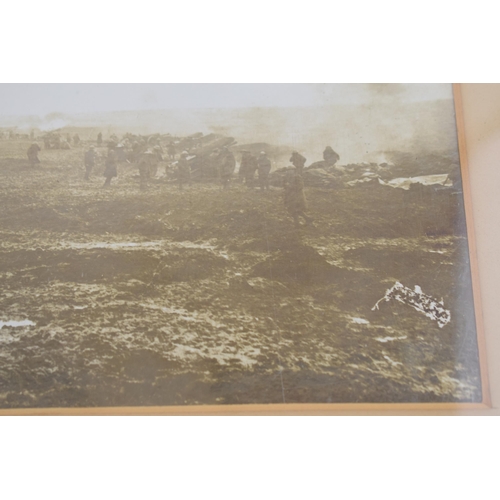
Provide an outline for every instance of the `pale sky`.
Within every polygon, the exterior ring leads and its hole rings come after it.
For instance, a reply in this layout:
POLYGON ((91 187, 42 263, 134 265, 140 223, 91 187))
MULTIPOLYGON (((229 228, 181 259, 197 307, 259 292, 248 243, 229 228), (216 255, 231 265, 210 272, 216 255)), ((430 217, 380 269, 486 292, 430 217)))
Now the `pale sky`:
POLYGON ((68 114, 155 109, 190 108, 216 108, 322 106, 337 104, 368 104, 374 101, 421 101, 452 98, 452 84, 281 84, 143 84, 67 84, 55 83, 53 84, 0 84, 0 114, 6 116, 37 115, 41 117, 53 112, 60 112, 68 114))

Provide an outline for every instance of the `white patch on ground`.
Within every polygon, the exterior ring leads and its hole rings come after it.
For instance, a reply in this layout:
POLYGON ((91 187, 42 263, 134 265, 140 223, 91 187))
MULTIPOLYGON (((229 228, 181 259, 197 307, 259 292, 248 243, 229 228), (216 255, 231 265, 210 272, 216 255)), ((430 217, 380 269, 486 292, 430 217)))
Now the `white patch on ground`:
POLYGON ((29 320, 22 320, 20 321, 11 320, 4 322, 5 321, 0 321, 0 328, 1 330, 4 326, 11 327, 16 327, 31 326, 35 326, 35 323, 29 320))
POLYGON ((183 359, 189 359, 194 360, 199 357, 215 359, 220 365, 226 365, 229 361, 236 360, 240 362, 245 367, 250 367, 258 362, 253 359, 249 356, 260 354, 260 349, 256 348, 251 348, 243 352, 227 352, 227 348, 222 346, 218 347, 211 347, 204 349, 200 349, 180 344, 176 344, 174 349, 170 352, 173 356, 183 359))
POLYGON ((386 336, 388 337, 378 337, 374 340, 384 343, 396 340, 402 340, 407 339, 407 336, 396 337, 392 337, 386 336))
POLYGON ((137 250, 171 248, 196 249, 205 250, 209 251, 227 260, 231 259, 226 251, 218 250, 216 245, 212 244, 213 240, 209 242, 196 243, 189 241, 185 241, 181 242, 164 240, 158 240, 154 241, 124 242, 117 241, 115 242, 110 241, 102 242, 60 242, 57 248, 65 248, 85 250, 103 249, 120 250, 137 250))
POLYGON ((350 317, 351 322, 357 324, 368 325, 371 323, 367 320, 362 318, 356 317, 350 317))
POLYGON ((137 248, 141 249, 148 248, 155 248, 160 247, 161 243, 160 241, 153 241, 151 242, 83 242, 70 242, 60 243, 59 247, 60 246, 72 248, 77 249, 118 249, 137 248))
POLYGON ((392 360, 389 356, 385 355, 383 356, 385 360, 386 359, 387 362, 393 366, 398 366, 403 365, 403 363, 392 360))

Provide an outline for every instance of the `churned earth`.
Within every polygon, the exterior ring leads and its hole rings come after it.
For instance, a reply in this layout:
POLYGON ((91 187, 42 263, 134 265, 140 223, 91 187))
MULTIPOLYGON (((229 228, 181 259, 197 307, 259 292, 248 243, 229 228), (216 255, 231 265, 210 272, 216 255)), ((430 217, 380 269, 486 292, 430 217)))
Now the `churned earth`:
POLYGON ((274 187, 268 192, 253 191, 235 182, 229 191, 221 191, 217 183, 195 184, 182 192, 160 172, 144 192, 139 189, 138 173, 131 164, 120 165, 119 176, 107 190, 97 168, 91 181, 83 181, 83 149, 40 152, 41 166, 32 170, 25 159, 26 141, 2 141, 0 149, 0 408, 311 402, 428 402, 481 401, 481 390, 462 201, 446 190, 414 195, 385 186, 340 187, 336 189, 306 188, 306 194, 315 226, 296 229, 284 209, 281 188, 274 187), (408 287, 420 286, 425 293, 441 301, 451 313, 451 322, 443 327, 405 304, 389 302, 372 311, 374 305, 397 280, 408 287))

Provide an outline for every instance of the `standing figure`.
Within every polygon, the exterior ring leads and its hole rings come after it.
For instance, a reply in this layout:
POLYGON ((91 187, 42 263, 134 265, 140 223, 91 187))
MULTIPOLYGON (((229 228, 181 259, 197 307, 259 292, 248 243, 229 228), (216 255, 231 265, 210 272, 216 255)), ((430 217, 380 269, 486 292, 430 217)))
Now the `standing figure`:
POLYGON ((28 159, 31 167, 35 167, 36 165, 40 164, 40 161, 38 157, 38 153, 41 149, 37 143, 34 143, 28 148, 27 153, 28 159))
POLYGON ((262 190, 269 190, 269 175, 271 171, 271 162, 266 153, 262 151, 259 156, 258 161, 258 176, 260 188, 262 190))
POLYGON ((151 178, 156 177, 158 169, 158 165, 163 161, 162 151, 161 147, 158 145, 153 147, 153 160, 151 166, 150 176, 153 177, 151 178))
POLYGON ((73 142, 75 146, 78 146, 80 142, 80 138, 78 134, 75 134, 73 137, 73 142))
POLYGON ((142 150, 141 146, 138 141, 134 141, 132 144, 132 149, 129 155, 131 163, 132 162, 137 162, 141 159, 142 150))
POLYGON ((100 131, 97 136, 97 145, 100 146, 102 145, 103 139, 102 134, 100 131))
POLYGON ((340 156, 329 146, 327 146, 324 151, 323 154, 323 158, 327 165, 328 166, 334 166, 336 162, 340 159, 340 156))
POLYGON ((243 151, 240 166, 239 172, 239 176, 245 183, 248 188, 254 188, 255 174, 258 168, 258 163, 256 158, 248 151, 243 151))
POLYGON ((296 151, 294 151, 289 161, 301 172, 302 171, 304 167, 307 159, 296 151))
POLYGON ((187 151, 183 151, 177 165, 177 176, 179 184, 179 189, 183 191, 183 185, 186 183, 191 184, 191 171, 190 166, 187 159, 188 155, 187 151))
POLYGON ((148 181, 151 176, 152 165, 154 162, 154 155, 152 151, 148 149, 141 157, 138 165, 139 169, 140 181, 140 185, 141 191, 147 187, 148 181))
POLYGON ((220 155, 220 159, 219 164, 222 187, 225 190, 229 188, 230 179, 234 172, 236 165, 236 161, 233 153, 226 147, 224 147, 220 155))
POLYGON ((175 160, 176 150, 176 149, 175 145, 173 141, 170 141, 167 147, 167 152, 171 160, 175 160))
POLYGON ((307 205, 306 199, 304 193, 304 184, 302 176, 297 168, 292 168, 286 172, 284 180, 284 202, 287 212, 293 217, 296 228, 300 226, 299 216, 305 220, 306 225, 312 224, 312 219, 306 215, 307 205))
POLYGON ((84 179, 89 181, 91 173, 95 165, 96 159, 97 156, 95 151, 95 147, 92 145, 86 153, 85 152, 84 158, 84 162, 86 171, 84 179))
POLYGON ((104 174, 103 174, 106 179, 103 187, 110 186, 111 181, 113 177, 117 177, 117 165, 116 154, 113 148, 109 148, 108 155, 106 159, 104 174))

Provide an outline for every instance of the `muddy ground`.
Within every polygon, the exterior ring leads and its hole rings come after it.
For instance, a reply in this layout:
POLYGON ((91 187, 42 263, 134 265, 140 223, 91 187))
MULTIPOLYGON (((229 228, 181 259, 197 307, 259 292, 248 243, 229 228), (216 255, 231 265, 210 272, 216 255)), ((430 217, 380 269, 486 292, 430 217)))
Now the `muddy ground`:
POLYGON ((465 232, 460 197, 446 190, 415 195, 384 186, 305 190, 315 226, 296 229, 284 209, 281 190, 275 187, 269 192, 252 191, 235 183, 230 191, 220 191, 218 184, 197 184, 182 192, 160 173, 145 192, 140 190, 137 170, 123 164, 110 189, 103 189, 98 168, 90 182, 83 181, 83 148, 66 151, 41 151, 41 167, 31 170, 24 155, 29 144, 21 141, 2 141, 0 145, 0 327, 0 407, 49 407, 307 402, 431 402, 480 401, 481 394, 465 232), (419 285, 425 293, 442 300, 451 313, 451 322, 443 328, 411 307, 396 302, 382 303, 378 312, 371 308, 397 280, 409 287, 419 285), (13 320, 33 323, 13 326, 13 320))

